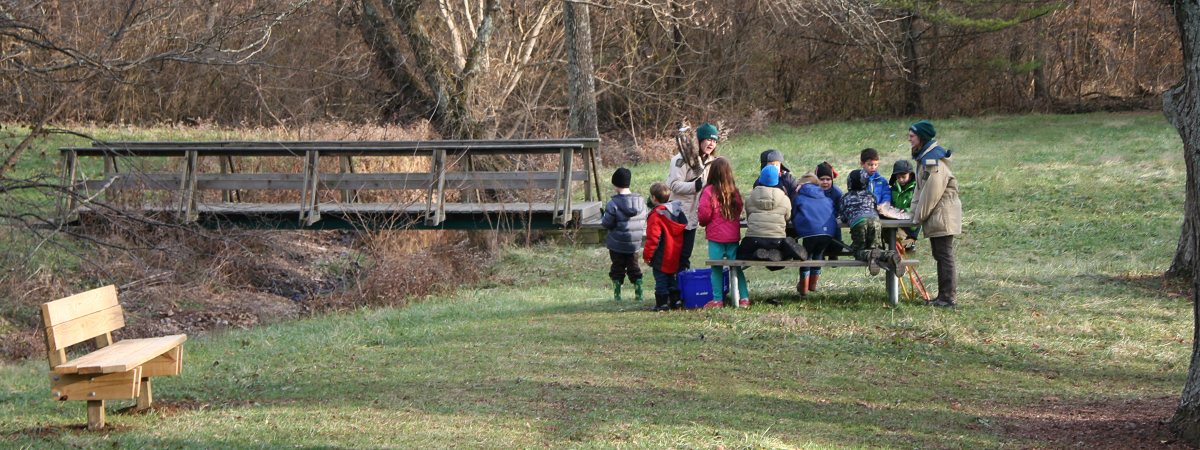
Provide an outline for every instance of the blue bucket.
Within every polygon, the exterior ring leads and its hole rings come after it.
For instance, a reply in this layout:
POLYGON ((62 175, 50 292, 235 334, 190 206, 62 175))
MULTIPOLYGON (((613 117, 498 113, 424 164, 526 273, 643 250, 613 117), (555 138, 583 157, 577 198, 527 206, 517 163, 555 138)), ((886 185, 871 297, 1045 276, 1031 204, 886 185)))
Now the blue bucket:
MULTIPOLYGON (((715 303, 711 284, 711 268, 691 269, 678 274, 678 281, 685 308, 700 308, 714 306, 722 300, 718 298, 715 303)), ((723 271, 724 278, 723 293, 727 293, 729 289, 729 268, 725 267, 723 271)))

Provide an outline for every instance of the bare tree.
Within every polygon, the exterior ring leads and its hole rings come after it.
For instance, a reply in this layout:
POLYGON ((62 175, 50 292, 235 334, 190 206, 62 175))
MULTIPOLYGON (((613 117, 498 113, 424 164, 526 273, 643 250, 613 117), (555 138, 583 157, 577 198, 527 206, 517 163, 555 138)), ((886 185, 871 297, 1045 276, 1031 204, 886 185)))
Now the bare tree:
MULTIPOLYGON (((1200 3, 1193 0, 1170 0, 1166 2, 1172 8, 1179 32, 1185 72, 1179 83, 1163 94, 1163 108, 1166 116, 1181 136, 1184 146, 1184 156, 1187 172, 1184 226, 1179 252, 1187 252, 1189 261, 1196 261, 1195 243, 1200 242, 1200 229, 1197 225, 1200 197, 1196 191, 1196 178, 1200 171, 1200 3), (1185 242, 1192 243, 1187 249, 1182 246, 1185 242)), ((1187 381, 1182 393, 1180 403, 1171 421, 1171 427, 1183 441, 1193 446, 1200 446, 1200 275, 1193 269, 1181 269, 1177 274, 1191 276, 1193 287, 1193 301, 1194 319, 1193 348, 1187 381)))
POLYGON ((399 95, 404 96, 427 108, 430 117, 440 128, 444 137, 460 139, 485 139, 495 137, 501 120, 498 116, 523 78, 543 38, 543 32, 556 10, 556 2, 546 1, 504 22, 498 0, 483 0, 476 9, 466 2, 459 4, 443 0, 384 0, 380 9, 373 0, 362 0, 358 3, 361 16, 360 27, 364 40, 375 55, 377 63, 399 95), (437 14, 418 14, 424 9, 434 9, 437 14), (493 42, 497 33, 506 38, 503 42, 493 42))

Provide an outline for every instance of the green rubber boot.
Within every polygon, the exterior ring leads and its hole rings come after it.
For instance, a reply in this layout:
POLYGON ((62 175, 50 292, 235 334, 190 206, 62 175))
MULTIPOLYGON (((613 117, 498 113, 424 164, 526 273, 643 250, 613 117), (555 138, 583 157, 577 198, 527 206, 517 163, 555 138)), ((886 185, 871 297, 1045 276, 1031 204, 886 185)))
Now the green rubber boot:
POLYGON ((635 288, 636 301, 643 301, 643 287, 642 285, 643 279, 638 279, 633 281, 635 288))
POLYGON ((618 280, 612 280, 614 297, 614 301, 621 301, 621 289, 622 283, 618 280))

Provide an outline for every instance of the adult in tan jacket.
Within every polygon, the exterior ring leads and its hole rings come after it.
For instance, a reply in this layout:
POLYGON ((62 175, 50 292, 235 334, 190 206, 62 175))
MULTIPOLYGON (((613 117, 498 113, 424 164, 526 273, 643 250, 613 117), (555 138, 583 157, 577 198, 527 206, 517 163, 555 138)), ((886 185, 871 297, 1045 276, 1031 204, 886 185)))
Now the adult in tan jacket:
POLYGON ((913 214, 913 223, 922 225, 921 231, 930 239, 932 254, 937 264, 938 280, 938 293, 936 298, 930 301, 932 306, 947 307, 956 307, 957 275, 954 258, 953 238, 962 232, 962 209, 957 180, 951 171, 951 154, 933 140, 936 134, 935 128, 929 121, 921 121, 910 127, 908 140, 912 146, 913 156, 917 163, 916 179, 917 185, 914 192, 910 210, 913 214))
POLYGON ((680 201, 688 221, 684 233, 678 271, 682 272, 690 268, 690 260, 695 241, 696 231, 699 224, 698 213, 698 200, 708 176, 710 163, 715 159, 716 146, 719 140, 717 127, 706 123, 696 129, 701 163, 701 167, 697 169, 691 168, 684 160, 681 154, 677 154, 671 159, 668 177, 666 184, 671 191, 669 201, 680 201))

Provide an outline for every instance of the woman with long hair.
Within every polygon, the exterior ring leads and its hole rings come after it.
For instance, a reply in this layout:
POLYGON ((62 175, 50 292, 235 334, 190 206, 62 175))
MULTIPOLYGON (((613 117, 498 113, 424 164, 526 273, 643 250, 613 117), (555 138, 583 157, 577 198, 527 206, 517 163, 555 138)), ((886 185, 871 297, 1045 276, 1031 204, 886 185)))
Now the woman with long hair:
MULTIPOLYGON (((736 186, 732 168, 729 160, 723 157, 717 157, 710 165, 708 177, 698 202, 698 217, 699 225, 706 227, 706 235, 708 242, 709 259, 735 259, 741 234, 740 222, 743 209, 742 198, 736 186)), ((712 269, 711 281, 714 300, 719 299, 723 290, 724 281, 722 271, 715 265, 712 269)), ((732 300, 737 301, 744 299, 748 302, 749 295, 744 274, 741 267, 735 267, 738 284, 738 291, 742 298, 732 300)))

